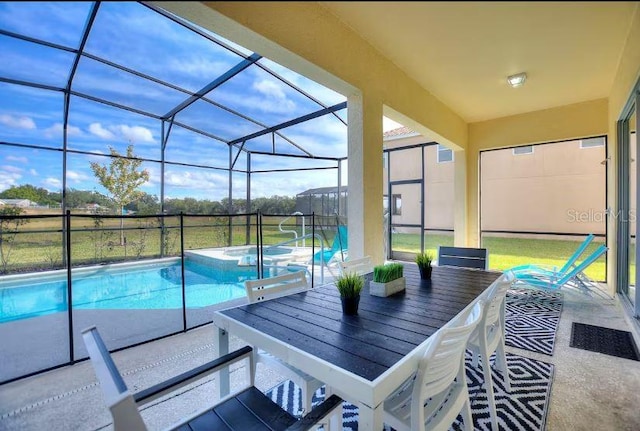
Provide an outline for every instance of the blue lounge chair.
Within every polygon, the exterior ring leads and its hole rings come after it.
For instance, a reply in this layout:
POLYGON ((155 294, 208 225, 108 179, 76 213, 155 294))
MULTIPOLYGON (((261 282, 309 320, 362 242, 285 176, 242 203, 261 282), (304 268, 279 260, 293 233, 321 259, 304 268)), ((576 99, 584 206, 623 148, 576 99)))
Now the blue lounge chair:
POLYGON ((607 251, 606 245, 600 245, 595 251, 588 256, 579 264, 563 274, 547 273, 535 273, 533 272, 516 274, 516 282, 513 284, 521 284, 548 289, 559 289, 573 281, 577 284, 584 290, 588 290, 586 282, 588 279, 583 272, 588 267, 607 251))
MULTIPOLYGON (((333 243, 331 249, 327 249, 323 247, 319 251, 314 254, 314 262, 319 263, 324 262, 325 265, 329 264, 337 253, 345 253, 348 248, 348 232, 346 226, 338 226, 336 234, 334 238, 333 243)), ((340 259, 341 261, 345 259, 340 259)))
POLYGON ((563 266, 558 271, 557 267, 546 267, 541 265, 531 264, 517 266, 509 269, 514 273, 516 277, 525 276, 533 276, 535 275, 560 278, 576 266, 576 262, 585 251, 594 238, 594 234, 589 234, 582 243, 569 258, 563 266))

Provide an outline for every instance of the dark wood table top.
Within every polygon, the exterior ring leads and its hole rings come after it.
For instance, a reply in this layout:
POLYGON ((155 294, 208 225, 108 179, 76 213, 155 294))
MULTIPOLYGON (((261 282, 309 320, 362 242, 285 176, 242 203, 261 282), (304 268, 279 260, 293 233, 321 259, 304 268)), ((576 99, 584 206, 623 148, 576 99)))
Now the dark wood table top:
POLYGON ((477 298, 484 290, 500 276, 501 272, 449 267, 434 267, 431 281, 421 281, 416 264, 405 264, 406 290, 388 297, 377 297, 369 294, 368 281, 372 275, 365 276, 366 281, 362 292, 357 316, 343 315, 340 298, 335 285, 330 284, 301 293, 220 311, 224 315, 364 378, 373 381, 443 326, 477 298))

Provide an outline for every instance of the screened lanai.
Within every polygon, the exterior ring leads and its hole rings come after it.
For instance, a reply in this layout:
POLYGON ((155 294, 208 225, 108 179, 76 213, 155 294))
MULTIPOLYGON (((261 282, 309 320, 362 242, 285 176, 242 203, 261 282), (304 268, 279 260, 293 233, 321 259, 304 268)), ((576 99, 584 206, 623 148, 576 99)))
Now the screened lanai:
POLYGON ((313 187, 340 187, 347 154, 347 98, 260 55, 154 6, 141 2, 1 2, 0 17, 0 193, 22 193, 14 199, 0 195, 0 336, 3 340, 1 382, 21 378, 87 357, 78 339, 81 328, 98 323, 111 338, 110 349, 117 349, 195 328, 210 322, 210 308, 243 297, 245 279, 267 277, 287 271, 306 271, 311 284, 323 281, 327 262, 313 256, 324 246, 331 246, 336 220, 328 216, 329 228, 311 214, 293 215, 296 194, 313 187), (149 176, 139 185, 132 210, 105 198, 113 194, 93 171, 92 164, 110 167, 117 158, 141 163, 136 168, 149 176), (86 284, 87 279, 104 270, 110 278, 86 284), (39 335, 30 343, 21 342, 34 327, 39 335), (258 213, 252 201, 273 203, 258 213), (153 281, 138 273, 153 271, 153 281), (53 277, 54 283, 42 283, 42 277, 53 277))
POLYGON ((229 208, 233 199, 272 194, 294 193, 312 187, 337 185, 340 160, 346 157, 346 98, 257 54, 154 6, 136 2, 7 2, 0 4, 0 42, 4 60, 0 65, 0 151, 6 164, 2 165, 2 188, 27 183, 62 193, 61 209, 68 208, 65 190, 92 187, 102 192, 88 168, 90 161, 108 162, 109 146, 123 156, 130 143, 151 179, 140 190, 158 197, 162 207, 167 197, 228 198, 229 208), (300 189, 288 189, 298 181, 300 189))

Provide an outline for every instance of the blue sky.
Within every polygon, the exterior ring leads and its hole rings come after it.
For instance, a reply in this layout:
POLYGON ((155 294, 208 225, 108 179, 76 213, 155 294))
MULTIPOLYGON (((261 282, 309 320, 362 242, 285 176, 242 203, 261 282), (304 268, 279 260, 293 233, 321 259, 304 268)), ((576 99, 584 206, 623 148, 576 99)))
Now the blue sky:
MULTIPOLYGON (((85 46, 85 52, 195 92, 241 61, 242 57, 180 26, 139 4, 130 2, 103 2, 85 46)), ((68 148, 92 153, 88 155, 69 154, 67 169, 68 187, 106 192, 95 180, 89 166, 89 162, 109 163, 101 154, 108 154, 110 145, 123 154, 129 142, 134 144, 136 156, 160 161, 161 124, 158 120, 71 95, 68 132, 68 148)), ((62 149, 63 93, 0 82, 0 141, 62 149)), ((317 110, 320 106, 281 82, 259 67, 251 66, 205 96, 269 127, 317 110)), ((185 93, 119 70, 84 56, 80 61, 71 89, 161 116, 189 97, 185 93)), ((78 47, 91 3, 52 2, 48 3, 0 2, 0 28, 74 49, 78 47)), ((66 86, 74 54, 0 35, 0 76, 60 88, 66 86)), ((59 192, 62 185, 62 152, 0 145, 0 191, 18 184, 31 184, 59 192)), ((285 136, 316 156, 345 157, 347 152, 347 126, 330 115, 281 131, 285 136)), ((167 165, 165 174, 166 196, 218 199, 226 196, 228 185, 227 171, 167 165)), ((223 168, 228 164, 229 154, 227 144, 174 125, 166 151, 166 160, 223 168)), ((176 116, 176 120, 226 140, 234 139, 258 131, 261 127, 203 101, 197 101, 176 116)), ((253 174, 251 196, 291 195, 309 188, 336 185, 336 169, 293 173, 253 174)), ((342 96, 265 58, 259 62, 329 106, 347 100, 342 96)), ((252 167, 256 170, 313 166, 306 160, 252 156, 252 167)), ((145 192, 160 195, 160 163, 144 163, 152 178, 142 188, 145 192)), ((269 151, 274 143, 268 135, 246 142, 246 149, 269 151)), ((234 173, 234 196, 243 197, 246 189, 244 175, 234 173)), ((276 149, 291 154, 302 153, 280 137, 276 137, 276 149)), ((236 166, 246 169, 246 157, 240 156, 236 166)), ((251 54, 248 50, 226 41, 242 53, 251 54)), ((334 165, 322 161, 314 166, 334 165)), ((346 109, 338 114, 346 120, 346 109)))

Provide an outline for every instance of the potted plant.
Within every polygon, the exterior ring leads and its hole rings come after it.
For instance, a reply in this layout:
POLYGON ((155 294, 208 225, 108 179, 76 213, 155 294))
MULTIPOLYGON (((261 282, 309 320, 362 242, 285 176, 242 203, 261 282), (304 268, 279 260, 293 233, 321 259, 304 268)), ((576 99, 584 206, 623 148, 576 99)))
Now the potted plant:
POLYGON ((424 253, 418 253, 416 256, 415 261, 419 269, 420 273, 421 279, 430 279, 431 277, 433 256, 429 251, 424 253))
POLYGON ((403 274, 403 265, 399 263, 386 263, 388 264, 374 266, 373 279, 369 284, 370 288, 370 294, 376 296, 381 296, 385 297, 404 290, 406 286, 403 274))
POLYGON ((362 276, 355 273, 344 273, 336 279, 336 285, 341 297, 342 307, 343 313, 349 315, 356 315, 358 311, 358 307, 360 298, 360 293, 364 285, 364 279, 362 276))

